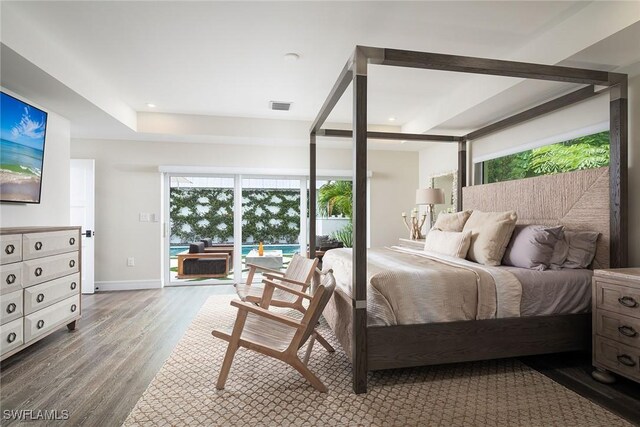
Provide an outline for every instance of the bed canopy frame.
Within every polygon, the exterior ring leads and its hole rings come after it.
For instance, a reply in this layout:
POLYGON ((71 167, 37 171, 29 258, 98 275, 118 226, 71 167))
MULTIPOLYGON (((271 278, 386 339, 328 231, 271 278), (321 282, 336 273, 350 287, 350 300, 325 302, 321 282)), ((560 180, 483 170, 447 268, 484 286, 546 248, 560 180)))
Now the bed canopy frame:
MULTIPOLYGON (((462 209, 462 188, 467 185, 467 149, 474 140, 596 96, 606 90, 610 92, 610 164, 609 168, 610 268, 627 267, 627 213, 627 152, 628 138, 627 75, 603 71, 443 54, 361 46, 356 46, 354 52, 343 68, 310 129, 310 209, 309 242, 310 256, 315 257, 316 229, 316 142, 318 137, 332 137, 353 138, 353 241, 351 311, 351 356, 353 368, 353 388, 356 393, 365 393, 367 389, 367 372, 371 369, 406 366, 407 364, 388 362, 369 367, 368 362, 373 358, 368 352, 367 315, 367 249, 366 245, 367 197, 367 139, 425 141, 456 144, 458 151, 457 208, 462 209), (583 84, 587 86, 509 117, 502 119, 462 136, 367 131, 367 76, 369 64, 502 76, 583 84), (322 129, 322 126, 350 84, 353 90, 353 130, 322 129)), ((480 322, 493 322, 506 327, 515 319, 497 319, 492 321, 467 321, 471 329, 480 322)), ((463 333, 466 325, 451 325, 450 333, 463 333)), ((435 324, 429 331, 436 331, 444 324, 435 324)))

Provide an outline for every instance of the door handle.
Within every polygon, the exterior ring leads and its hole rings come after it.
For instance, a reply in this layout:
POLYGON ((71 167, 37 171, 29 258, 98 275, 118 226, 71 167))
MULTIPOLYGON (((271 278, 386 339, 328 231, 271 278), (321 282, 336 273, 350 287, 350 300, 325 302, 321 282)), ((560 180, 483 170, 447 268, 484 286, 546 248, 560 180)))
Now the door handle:
POLYGON ((95 231, 90 230, 86 230, 84 234, 86 238, 87 237, 90 238, 94 236, 95 236, 95 231))

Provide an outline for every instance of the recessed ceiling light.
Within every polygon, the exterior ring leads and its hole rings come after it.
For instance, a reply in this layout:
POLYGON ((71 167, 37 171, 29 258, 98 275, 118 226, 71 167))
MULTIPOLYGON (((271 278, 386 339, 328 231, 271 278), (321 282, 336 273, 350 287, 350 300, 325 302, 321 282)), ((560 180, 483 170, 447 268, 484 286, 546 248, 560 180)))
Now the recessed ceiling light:
POLYGON ((406 140, 401 140, 400 143, 403 144, 407 142, 406 140))
POLYGON ((155 108, 156 106, 156 104, 150 103, 146 103, 146 106, 150 108, 155 108))
POLYGON ((388 118, 388 120, 392 122, 396 121, 396 117, 392 117, 394 116, 388 118))
POLYGON ((300 55, 296 53, 290 52, 291 53, 286 53, 284 56, 285 61, 290 62, 294 62, 300 59, 300 55))

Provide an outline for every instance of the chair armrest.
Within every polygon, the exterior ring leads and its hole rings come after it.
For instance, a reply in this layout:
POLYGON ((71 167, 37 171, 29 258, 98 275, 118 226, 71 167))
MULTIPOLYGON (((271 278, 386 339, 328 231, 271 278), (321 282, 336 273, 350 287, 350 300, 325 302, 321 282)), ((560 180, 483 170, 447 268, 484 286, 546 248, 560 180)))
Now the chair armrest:
POLYGON ((312 297, 306 293, 295 290, 283 285, 279 284, 267 279, 264 279, 263 282, 265 285, 265 292, 268 286, 269 287, 274 287, 298 296, 310 300, 312 299, 312 297))
POLYGON ((219 259, 228 259, 230 255, 226 254, 216 253, 191 253, 189 254, 179 254, 178 257, 179 260, 186 259, 200 258, 219 259))
POLYGON ((284 275, 284 272, 283 272, 265 267, 254 264, 249 263, 245 263, 246 267, 268 272, 272 274, 283 275, 284 275))
POLYGON ((237 300, 232 300, 231 305, 236 307, 240 310, 243 310, 284 324, 298 329, 302 324, 298 321, 289 317, 276 313, 270 311, 261 307, 248 303, 237 300))
POLYGON ((294 284, 303 287, 303 291, 307 286, 308 288, 309 284, 304 282, 289 278, 276 276, 269 273, 263 274, 264 277, 271 280, 278 280, 284 282, 294 284))

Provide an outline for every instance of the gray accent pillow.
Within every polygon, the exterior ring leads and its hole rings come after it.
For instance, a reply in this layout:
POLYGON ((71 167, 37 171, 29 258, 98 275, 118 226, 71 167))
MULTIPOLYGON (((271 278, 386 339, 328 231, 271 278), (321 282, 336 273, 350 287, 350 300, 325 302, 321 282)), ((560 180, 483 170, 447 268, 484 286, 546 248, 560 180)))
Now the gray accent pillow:
POLYGON ((560 240, 554 249, 554 253, 551 260, 550 268, 553 269, 567 268, 572 269, 582 269, 589 268, 595 256, 597 240, 599 236, 599 232, 587 231, 567 231, 564 232, 564 238, 560 240))
POLYGON ((524 225, 516 225, 513 234, 503 257, 502 264, 512 266, 537 270, 544 270, 548 269, 558 240, 562 240, 564 227, 562 226, 524 225))

